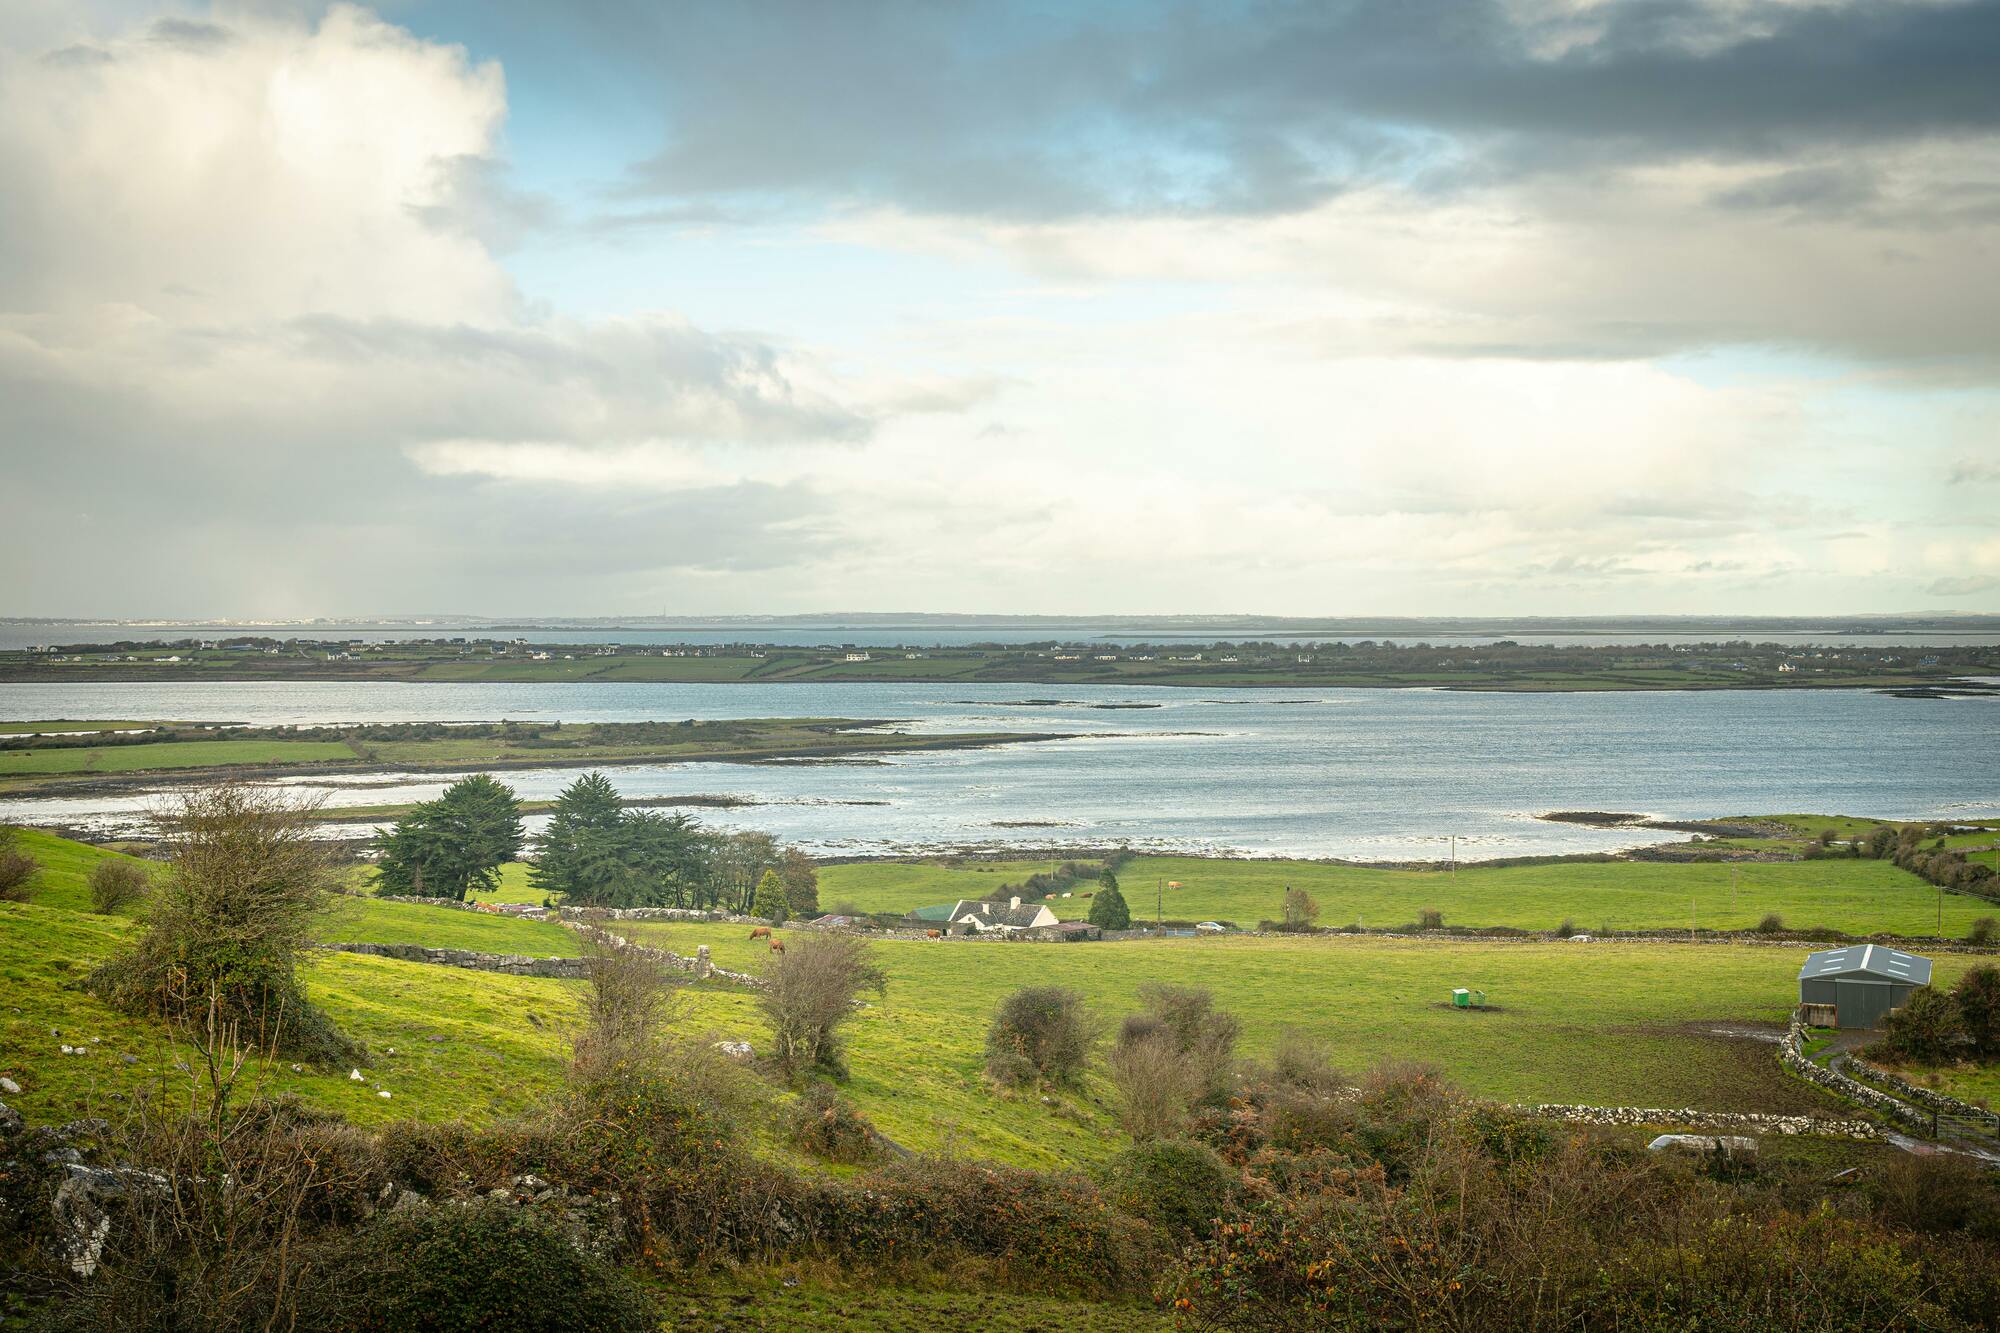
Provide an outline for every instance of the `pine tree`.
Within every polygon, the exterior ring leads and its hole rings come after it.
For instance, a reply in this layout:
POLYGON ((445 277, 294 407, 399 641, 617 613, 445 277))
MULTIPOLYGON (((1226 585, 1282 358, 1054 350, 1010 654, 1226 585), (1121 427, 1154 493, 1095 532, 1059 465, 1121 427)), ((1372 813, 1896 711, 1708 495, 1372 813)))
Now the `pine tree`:
POLYGON ((1106 930, 1127 930, 1132 922, 1130 910, 1114 875, 1107 869, 1100 877, 1087 919, 1089 923, 1106 930))
POLYGON ((767 870, 757 885, 751 914, 778 924, 784 923, 789 914, 789 906, 784 888, 775 871, 767 870))
POLYGON ((473 890, 491 889, 498 883, 499 867, 519 856, 524 835, 514 790, 483 773, 465 778, 449 786, 437 800, 420 803, 377 840, 379 893, 464 899, 473 890))

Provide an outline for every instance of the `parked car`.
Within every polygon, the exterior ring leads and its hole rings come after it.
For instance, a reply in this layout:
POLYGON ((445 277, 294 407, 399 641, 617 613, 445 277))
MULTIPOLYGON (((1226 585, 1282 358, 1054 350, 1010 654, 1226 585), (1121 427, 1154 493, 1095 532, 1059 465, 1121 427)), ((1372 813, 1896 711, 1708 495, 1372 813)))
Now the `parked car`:
POLYGON ((1205 921, 1197 924, 1196 930, 1200 932, 1223 933, 1227 928, 1215 921, 1205 921))

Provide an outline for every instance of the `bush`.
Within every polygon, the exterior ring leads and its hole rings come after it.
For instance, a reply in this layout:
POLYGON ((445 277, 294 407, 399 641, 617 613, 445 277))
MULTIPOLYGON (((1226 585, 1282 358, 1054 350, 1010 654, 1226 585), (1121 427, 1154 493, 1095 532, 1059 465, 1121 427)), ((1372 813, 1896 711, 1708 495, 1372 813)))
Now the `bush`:
POLYGON ((815 1071, 842 1080, 846 1072, 837 1029, 852 1016, 854 1003, 863 989, 872 988, 879 996, 887 984, 885 974, 874 964, 868 943, 849 934, 815 933, 793 940, 767 971, 758 1002, 773 1028, 773 1059, 788 1078, 815 1071))
POLYGON ((1075 1086, 1087 1067, 1100 1030, 1079 992, 1059 987, 1029 987, 1016 992, 1001 1002, 988 1032, 988 1074, 1004 1086, 1020 1086, 1035 1079, 1059 1086, 1075 1086))
POLYGON ((121 859, 107 859, 97 863, 89 874, 88 883, 94 910, 101 914, 111 914, 143 898, 150 888, 151 880, 146 870, 135 862, 121 859))
POLYGON ((808 1086, 792 1114, 791 1141, 805 1151, 823 1160, 843 1164, 861 1164, 875 1157, 879 1149, 878 1136, 871 1124, 844 1099, 833 1085, 822 1080, 815 1080, 808 1086))
POLYGON ((1334 1065, 1331 1046, 1323 1039, 1296 1029, 1287 1029, 1280 1034, 1268 1070, 1268 1076, 1275 1082, 1298 1089, 1324 1094, 1347 1086, 1349 1081, 1334 1065))
POLYGON ((1556 929, 1555 933, 1558 938, 1568 939, 1581 932, 1572 918, 1565 917, 1556 929))
POLYGON ((1964 1034, 1971 1041, 1976 1053, 1983 1058, 2000 1057, 2000 969, 1987 963, 1972 968, 1962 975, 1952 992, 1964 1034))
POLYGON ((1785 924, 1781 915, 1775 912, 1764 915, 1756 927, 1756 932, 1764 934, 1775 934, 1783 932, 1785 928, 1785 924))
POLYGON ((0 825, 0 901, 25 901, 28 896, 28 889, 40 869, 39 861, 18 848, 18 830, 0 825))
POLYGON ((1421 909, 1419 916, 1419 926, 1421 930, 1432 931, 1442 929, 1444 924, 1443 914, 1439 909, 1431 908, 1421 909))
POLYGON ((2000 921, 1992 917, 1980 917, 1972 923, 1965 938, 1967 943, 1980 947, 1991 947, 2000 937, 2000 921))
POLYGON ((1282 904, 1282 929, 1290 931, 1306 931, 1311 929, 1319 914, 1319 904, 1304 890, 1288 886, 1284 893, 1282 904))
POLYGON ((170 856, 166 875, 154 891, 144 933, 134 945, 92 973, 91 987, 118 1008, 182 1019, 218 1006, 222 1020, 239 1026, 250 1043, 327 1064, 356 1060, 361 1053, 305 996, 295 968, 314 946, 315 927, 334 902, 337 884, 326 843, 314 836, 310 803, 295 804, 282 792, 226 783, 189 792, 162 821, 168 827, 170 856))
POLYGON ((754 894, 751 915, 767 920, 774 924, 783 924, 790 916, 790 905, 784 885, 775 870, 766 870, 758 882, 754 894))
POLYGON ((1890 1013, 1884 1024, 1884 1045, 1903 1057, 1929 1063, 1950 1058, 1963 1033, 1958 1004, 1951 994, 1927 985, 1913 991, 1903 1005, 1890 1013))
POLYGON ((593 929, 580 936, 587 980, 589 984, 586 1026, 572 1038, 572 1064, 579 1077, 586 1080, 621 1063, 644 1064, 657 1053, 663 1024, 672 1010, 678 994, 659 961, 650 952, 593 929))
POLYGON ((318 1326, 343 1330, 447 1330, 536 1329, 652 1330, 660 1319, 639 1287, 615 1265, 590 1253, 573 1230, 529 1207, 502 1200, 484 1200, 464 1205, 445 1205, 389 1215, 356 1232, 335 1257, 329 1295, 338 1296, 318 1326))
POLYGON ((1179 1139, 1137 1144, 1112 1160, 1105 1172, 1106 1191, 1119 1207, 1164 1229, 1175 1241, 1184 1242, 1209 1231, 1216 1221, 1229 1215, 1235 1191, 1236 1177, 1214 1151, 1201 1144, 1179 1139))

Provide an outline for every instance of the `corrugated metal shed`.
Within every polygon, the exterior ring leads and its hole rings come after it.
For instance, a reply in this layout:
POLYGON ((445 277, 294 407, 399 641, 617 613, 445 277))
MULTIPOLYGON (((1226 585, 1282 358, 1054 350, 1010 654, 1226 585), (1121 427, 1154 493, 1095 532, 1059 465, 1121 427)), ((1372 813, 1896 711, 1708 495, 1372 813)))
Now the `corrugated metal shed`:
POLYGON ((1928 984, 1933 971, 1930 959, 1880 945, 1868 944, 1810 953, 1799 975, 1800 1003, 1836 1005, 1838 1025, 1843 1028, 1874 1028, 1916 988, 1928 984))

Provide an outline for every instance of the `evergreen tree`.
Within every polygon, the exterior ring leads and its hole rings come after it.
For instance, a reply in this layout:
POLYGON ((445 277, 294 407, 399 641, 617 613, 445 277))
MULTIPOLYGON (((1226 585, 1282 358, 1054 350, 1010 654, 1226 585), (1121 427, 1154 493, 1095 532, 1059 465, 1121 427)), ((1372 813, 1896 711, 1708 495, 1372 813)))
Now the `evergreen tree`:
POLYGON ((774 870, 767 870, 757 884, 751 915, 766 919, 776 924, 784 923, 789 914, 789 906, 783 884, 774 870))
POLYGON ((531 885, 545 893, 579 901, 594 901, 591 891, 603 891, 609 880, 622 877, 619 872, 625 861, 614 846, 626 813, 614 787, 602 773, 586 773, 560 792, 548 825, 538 841, 539 856, 528 872, 531 885))
POLYGON ((379 893, 464 900, 470 892, 495 887, 501 866, 520 855, 524 834, 514 790, 482 773, 459 780, 435 800, 418 804, 388 832, 377 837, 379 893))
POLYGON ((795 848, 786 848, 779 869, 791 915, 802 919, 820 915, 816 866, 811 858, 795 848))
POLYGON ((1100 875, 1099 886, 1094 895, 1087 919, 1091 924, 1107 930, 1124 930, 1131 926, 1131 912, 1114 875, 1108 868, 1100 875))

